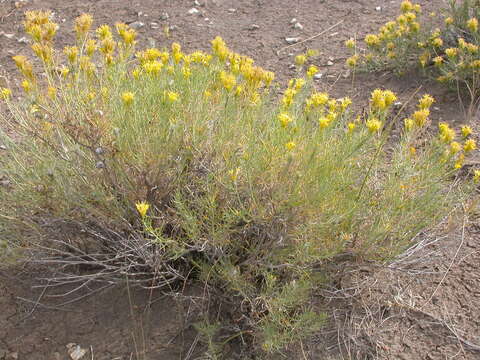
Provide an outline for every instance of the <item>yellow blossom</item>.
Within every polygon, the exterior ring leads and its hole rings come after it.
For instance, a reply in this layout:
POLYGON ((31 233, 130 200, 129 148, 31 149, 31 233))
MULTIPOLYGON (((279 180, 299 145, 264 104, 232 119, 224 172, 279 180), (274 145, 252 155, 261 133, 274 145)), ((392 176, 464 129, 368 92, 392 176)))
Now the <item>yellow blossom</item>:
POLYGON ((56 97, 57 89, 55 87, 49 86, 47 90, 47 96, 52 99, 54 99, 56 97))
POLYGON ((126 92, 122 93, 121 97, 124 104, 127 105, 127 106, 132 104, 134 99, 134 93, 130 92, 126 92))
POLYGON ((307 76, 310 78, 311 78, 316 74, 318 73, 318 68, 316 66, 312 65, 308 68, 307 72, 307 76))
POLYGON ((416 154, 417 151, 416 148, 412 146, 409 148, 409 152, 411 156, 417 155, 416 154))
POLYGON ((67 57, 68 61, 72 64, 76 61, 78 55, 79 49, 78 51, 78 47, 74 46, 66 46, 63 51, 64 53, 67 57))
POLYGON ((236 84, 236 79, 235 75, 224 72, 226 71, 221 71, 220 75, 219 76, 221 82, 225 89, 228 91, 232 90, 233 88, 236 84))
POLYGON ((228 171, 231 180, 234 182, 236 182, 237 179, 240 172, 240 168, 237 167, 236 169, 229 170, 229 173, 228 171))
POLYGON ((465 138, 472 134, 473 131, 471 127, 467 125, 465 125, 461 127, 461 132, 463 137, 465 138))
POLYGON ((422 127, 426 124, 428 116, 430 115, 430 111, 426 108, 423 109, 415 111, 412 115, 412 117, 417 127, 422 127))
POLYGON ((81 15, 75 19, 75 30, 78 37, 84 37, 86 34, 90 29, 93 22, 93 17, 89 14, 83 14, 81 15))
POLYGON ((368 46, 372 47, 376 46, 380 44, 380 40, 378 36, 374 34, 367 34, 365 37, 365 42, 368 46))
POLYGON ((355 40, 352 38, 349 39, 345 41, 345 46, 348 48, 353 49, 355 46, 355 40))
POLYGON ((455 135, 455 130, 451 129, 447 123, 443 123, 443 122, 439 124, 439 128, 440 138, 443 142, 448 143, 452 142, 455 138, 456 134, 455 135))
POLYGON ((419 109, 429 109, 431 106, 435 101, 435 99, 431 96, 429 94, 425 94, 420 100, 418 106, 419 109))
POLYGON ((405 128, 407 131, 411 131, 413 128, 415 124, 414 120, 410 118, 406 118, 405 120, 404 118, 404 124, 405 128))
POLYGON ((286 149, 290 151, 291 150, 293 150, 296 146, 295 142, 291 141, 285 144, 286 149))
POLYGON ((355 55, 350 57, 346 60, 346 64, 351 67, 352 67, 352 68, 356 66, 359 58, 358 55, 355 55))
POLYGON ((112 36, 111 30, 109 26, 107 25, 103 25, 96 29, 96 32, 100 39, 103 40, 107 38, 111 38, 112 36))
POLYGON ((10 89, 6 88, 1 88, 0 90, 0 94, 1 98, 6 99, 10 98, 12 93, 10 89))
POLYGON ((295 58, 295 63, 300 66, 304 65, 306 61, 306 56, 302 54, 301 55, 297 55, 295 58))
POLYGON ((318 120, 319 126, 322 129, 328 128, 327 127, 330 125, 331 121, 328 117, 322 117, 318 120))
POLYGON ((366 125, 369 131, 372 133, 378 132, 381 128, 382 126, 382 122, 379 120, 375 118, 372 118, 367 120, 366 125))
POLYGON ((96 42, 94 39, 90 39, 86 41, 85 48, 87 56, 91 57, 96 50, 97 47, 96 42))
POLYGON ((467 27, 470 31, 475 32, 479 31, 478 30, 478 20, 476 18, 472 18, 467 21, 467 27))
POLYGON ((22 81, 21 85, 25 92, 28 93, 32 91, 33 87, 31 82, 25 79, 25 80, 22 81))
POLYGON ((454 23, 454 19, 451 17, 446 17, 444 21, 446 25, 452 25, 454 23))
POLYGON ((480 170, 474 170, 474 174, 473 179, 474 183, 478 183, 480 180, 480 170))
POLYGON ((443 40, 441 38, 437 37, 432 40, 432 45, 435 47, 439 47, 443 46, 443 40))
POLYGON ((166 94, 168 101, 172 103, 178 100, 179 96, 179 94, 175 92, 170 91, 169 90, 166 94))
POLYGON ((278 120, 279 120, 282 127, 285 128, 292 122, 293 122, 293 119, 286 113, 280 113, 278 116, 278 120))
POLYGON ((401 7, 400 7, 402 12, 405 12, 412 11, 414 8, 413 4, 408 0, 406 0, 401 3, 401 7))
POLYGON ((463 166, 464 161, 465 157, 463 153, 462 154, 461 153, 455 163, 454 168, 457 169, 457 170, 462 168, 463 166))
POLYGON ((476 143, 474 139, 467 139, 464 144, 464 151, 467 153, 476 149, 477 148, 476 143))
POLYGON ((456 48, 447 48, 445 51, 446 55, 451 58, 456 56, 458 53, 458 49, 456 48))
POLYGON ((145 217, 150 206, 147 202, 138 202, 134 205, 136 205, 136 208, 142 218, 144 218, 145 217))
POLYGON ((461 151, 462 147, 461 144, 455 141, 454 140, 451 144, 450 142, 450 152, 453 154, 455 154, 461 151))
POLYGON ((352 122, 350 122, 347 124, 347 128, 349 133, 353 132, 356 126, 356 124, 352 122))

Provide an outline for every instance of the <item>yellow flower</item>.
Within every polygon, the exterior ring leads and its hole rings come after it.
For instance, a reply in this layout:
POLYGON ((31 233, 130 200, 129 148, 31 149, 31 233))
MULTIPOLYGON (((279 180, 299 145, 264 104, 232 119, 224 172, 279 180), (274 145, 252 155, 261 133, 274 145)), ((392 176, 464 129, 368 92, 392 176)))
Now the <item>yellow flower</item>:
POLYGON ((291 141, 285 144, 286 149, 290 151, 294 149, 296 146, 295 142, 291 141))
POLYGON ((443 142, 448 143, 452 142, 454 139, 456 135, 454 130, 450 128, 448 124, 443 122, 439 124, 439 128, 440 138, 443 142))
POLYGON ((55 87, 49 86, 47 90, 47 96, 52 99, 54 99, 56 97, 57 89, 55 87))
POLYGON ((378 36, 374 34, 367 34, 365 37, 365 42, 368 46, 372 47, 376 46, 380 44, 380 40, 378 36))
POLYGON ((152 61, 149 61, 143 64, 143 68, 147 74, 149 74, 158 75, 161 71, 163 67, 163 63, 160 62, 156 60, 152 61))
POLYGON ((353 49, 355 46, 355 40, 352 38, 349 39, 345 41, 345 46, 348 48, 353 49))
POLYGON ((405 12, 412 11, 414 8, 413 4, 410 1, 406 0, 402 2, 400 7, 402 12, 405 12))
POLYGON ((100 39, 103 40, 107 38, 111 38, 112 36, 111 30, 109 26, 107 25, 103 25, 96 29, 96 32, 100 39))
POLYGON ((21 84, 22 87, 26 93, 28 93, 32 91, 33 87, 31 82, 27 80, 23 80, 21 84))
POLYGON ((455 141, 451 143, 450 144, 450 152, 453 154, 455 154, 461 151, 462 147, 461 144, 455 141))
POLYGON ((465 158, 463 153, 461 154, 460 154, 456 162, 455 163, 454 168, 457 169, 461 169, 463 165, 464 161, 464 157, 465 158))
POLYGON ((307 59, 305 55, 301 54, 302 55, 297 55, 295 58, 295 63, 300 66, 304 65, 306 61, 306 59, 307 59))
POLYGON ((318 120, 319 124, 319 127, 322 129, 326 128, 330 125, 331 121, 328 117, 322 117, 318 120))
POLYGON ((454 23, 454 19, 451 17, 446 17, 444 21, 446 25, 452 25, 454 23))
POLYGON ((458 49, 456 48, 447 48, 445 51, 446 55, 451 58, 456 56, 458 53, 458 49))
POLYGON ((78 55, 79 49, 78 51, 78 47, 74 46, 66 46, 63 51, 64 53, 67 57, 68 61, 72 64, 76 61, 78 55))
POLYGON ((409 152, 411 156, 417 155, 416 154, 417 151, 416 148, 412 146, 412 147, 409 148, 409 152))
POLYGON ((443 59, 444 60, 442 56, 438 56, 434 58, 433 59, 434 64, 435 66, 439 66, 443 63, 443 59))
POLYGON ((467 28, 473 32, 477 32, 478 30, 478 20, 476 18, 472 18, 467 21, 467 28))
POLYGON ((474 139, 469 139, 465 141, 464 146, 464 151, 467 153, 476 149, 477 148, 476 143, 474 139))
POLYGON ((167 99, 172 103, 178 100, 179 96, 179 94, 175 92, 169 91, 165 94, 167 95, 167 99))
POLYGON ((463 137, 465 138, 472 134, 473 131, 470 126, 466 125, 465 125, 461 127, 461 132, 463 137))
POLYGON ((418 127, 423 127, 426 123, 427 119, 430 114, 430 112, 427 108, 423 108, 425 109, 418 110, 413 113, 412 117, 415 123, 418 127))
POLYGON ((90 39, 86 41, 85 48, 87 56, 91 57, 93 55, 97 48, 96 42, 94 39, 90 39))
POLYGON ((413 128, 415 124, 414 120, 410 118, 406 118, 405 120, 404 118, 404 124, 405 128, 407 131, 411 131, 413 128))
POLYGON ((432 45, 435 47, 439 47, 443 46, 443 40, 440 38, 438 37, 432 40, 432 45))
POLYGON ((318 68, 316 66, 312 65, 308 68, 307 72, 307 76, 310 78, 311 78, 316 74, 318 73, 318 68))
POLYGON ((236 169, 229 170, 229 172, 228 172, 230 177, 233 182, 237 182, 236 181, 240 172, 240 168, 237 167, 236 169))
POLYGON ((280 113, 278 116, 278 120, 279 120, 282 127, 285 128, 292 122, 293 122, 292 118, 286 113, 280 113))
POLYGON ((379 120, 375 118, 370 118, 372 119, 367 120, 366 125, 369 131, 372 133, 378 132, 381 128, 382 126, 382 122, 379 120))
POLYGON ((353 55, 355 56, 350 57, 346 60, 346 64, 351 67, 352 67, 352 68, 356 66, 359 58, 358 55, 353 55))
POLYGON ((226 73, 225 71, 221 71, 220 76, 220 80, 225 89, 228 91, 232 90, 233 88, 236 84, 236 79, 235 75, 226 73))
POLYGON ((380 89, 376 89, 372 92, 371 97, 371 103, 373 108, 377 110, 385 110, 387 107, 384 95, 384 92, 380 89))
POLYGON ((136 205, 136 208, 142 218, 144 218, 145 217, 150 206, 147 202, 138 202, 134 205, 136 205))
POLYGON ((478 183, 480 180, 480 170, 474 170, 474 174, 473 179, 474 183, 478 183))
POLYGON ((12 93, 10 89, 6 88, 1 88, 0 93, 1 98, 6 99, 10 98, 10 97, 12 93))
POLYGON ((275 78, 275 73, 270 71, 265 71, 263 74, 263 79, 267 87, 271 85, 272 82, 275 78))
POLYGON ((387 90, 383 92, 384 99, 386 107, 388 107, 394 103, 397 99, 396 95, 391 91, 389 90, 387 90))
POLYGON ((82 37, 86 35, 86 34, 90 29, 93 22, 93 17, 89 14, 83 14, 81 15, 75 19, 75 30, 77 34, 78 37, 82 37))
POLYGON ((318 55, 318 51, 314 49, 308 49, 306 53, 306 56, 309 57, 314 57, 318 55))
POLYGON ((66 78, 68 75, 70 71, 67 67, 64 66, 60 69, 60 73, 63 78, 66 78))
POLYGON ((347 125, 348 131, 349 133, 353 132, 356 126, 356 124, 352 122, 349 122, 347 125))
POLYGON ((435 99, 431 96, 429 94, 425 94, 421 99, 419 102, 418 107, 420 109, 429 109, 431 106, 435 101, 435 99))
POLYGON ((124 104, 127 105, 127 106, 132 104, 134 99, 134 93, 130 92, 126 92, 122 93, 121 97, 124 104))

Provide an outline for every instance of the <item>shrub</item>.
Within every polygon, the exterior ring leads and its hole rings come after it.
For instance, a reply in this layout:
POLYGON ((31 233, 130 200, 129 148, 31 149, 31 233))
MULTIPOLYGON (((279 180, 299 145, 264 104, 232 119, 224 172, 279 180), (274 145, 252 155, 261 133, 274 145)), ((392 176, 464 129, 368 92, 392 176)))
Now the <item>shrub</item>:
MULTIPOLYGON (((124 24, 116 24, 116 36, 106 24, 91 32, 92 17, 82 14, 75 22, 77 44, 57 52, 52 43, 57 27, 46 12, 29 12, 26 17, 26 30, 34 41, 32 47, 43 67, 38 70, 26 56, 13 57, 24 78, 21 84, 26 94, 16 101, 8 88, 1 91, 9 111, 2 115, 1 141, 7 148, 0 161, 8 185, 0 187, 0 218, 2 235, 10 243, 37 249, 40 261, 58 265, 53 283, 115 282, 130 277, 130 281, 149 287, 175 288, 180 281, 193 280, 204 281, 216 298, 239 305, 231 310, 236 319, 234 328, 245 334, 255 334, 253 341, 267 352, 277 351, 317 330, 325 317, 311 309, 310 299, 327 275, 321 265, 346 253, 359 259, 388 260, 410 245, 415 235, 433 224, 468 194, 468 187, 454 180, 466 154, 476 147, 472 138, 461 144, 455 141, 457 133, 446 124, 441 124, 438 136, 430 136, 425 130, 433 100, 428 94, 421 98, 416 111, 399 126, 399 113, 393 116, 392 109, 397 96, 390 91, 374 90, 368 113, 355 117, 348 98, 336 99, 314 90, 311 67, 306 78, 292 79, 278 102, 272 89, 274 74, 254 65, 253 60, 230 51, 221 38, 212 40, 212 52, 183 53, 180 44, 172 43, 171 50, 151 48, 135 53, 135 31, 124 24)), ((465 127, 465 138, 471 135, 465 127)))
POLYGON ((380 28, 378 34, 367 34, 364 39, 366 51, 357 51, 356 43, 352 39, 347 42, 347 46, 355 50, 354 55, 346 61, 348 65, 362 69, 372 70, 391 69, 402 75, 409 68, 418 66, 427 74, 434 77, 438 81, 456 89, 460 87, 467 90, 472 102, 469 114, 469 119, 478 106, 478 102, 480 95, 480 35, 477 21, 480 17, 480 0, 466 0, 462 2, 454 0, 449 0, 447 8, 443 9, 444 18, 442 28, 434 27, 436 14, 432 14, 426 19, 420 20, 421 6, 407 0, 401 3, 401 13, 394 21, 390 21, 380 28))

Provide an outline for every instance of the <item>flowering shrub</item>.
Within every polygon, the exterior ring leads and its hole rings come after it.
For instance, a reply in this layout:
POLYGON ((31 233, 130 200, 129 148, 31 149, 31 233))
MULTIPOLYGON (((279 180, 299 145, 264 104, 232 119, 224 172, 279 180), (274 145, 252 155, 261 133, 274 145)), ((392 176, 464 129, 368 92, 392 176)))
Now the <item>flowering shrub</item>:
MULTIPOLYGON (((367 34, 364 39, 366 47, 365 51, 359 51, 353 38, 347 41, 346 46, 354 50, 354 55, 346 60, 349 66, 376 70, 390 68, 401 74, 407 69, 417 65, 440 82, 445 83, 457 88, 457 84, 465 85, 471 97, 473 104, 476 105, 480 94, 479 82, 480 78, 480 37, 478 21, 480 17, 480 0, 465 0, 461 2, 454 0, 449 0, 449 6, 444 12, 444 24, 442 28, 434 28, 432 22, 427 20, 420 21, 421 6, 406 0, 401 3, 401 13, 394 21, 390 21, 380 28, 378 34, 367 34)), ((430 18, 434 18, 437 14, 432 14, 430 18)))
POLYGON ((336 99, 314 89, 312 78, 317 69, 310 67, 305 78, 292 79, 278 103, 269 91, 275 74, 254 65, 254 60, 231 51, 219 36, 212 41, 212 52, 183 53, 181 46, 173 42, 170 50, 153 48, 135 51, 136 32, 124 24, 116 24, 116 35, 107 24, 91 31, 92 17, 82 14, 75 22, 76 44, 57 51, 52 44, 57 27, 46 12, 28 12, 24 27, 33 40, 32 48, 44 68, 36 69, 32 61, 22 54, 13 58, 23 76, 23 97, 17 101, 6 87, 1 93, 9 111, 1 116, 0 141, 8 148, 0 162, 7 185, 0 187, 0 232, 12 244, 37 248, 49 264, 58 264, 61 275, 52 282, 121 281, 127 276, 137 284, 170 288, 188 279, 204 281, 214 295, 242 305, 232 311, 236 320, 232 329, 255 335, 251 340, 266 352, 275 352, 317 330, 325 317, 309 307, 310 298, 326 274, 319 275, 320 266, 345 252, 359 259, 388 260, 410 245, 418 232, 430 227, 463 198, 468 188, 453 180, 466 155, 477 147, 468 127, 462 128, 463 144, 455 130, 442 123, 437 137, 424 132, 433 100, 428 94, 419 99, 418 110, 405 120, 402 136, 391 136, 401 114, 391 114, 396 95, 388 90, 374 90, 368 113, 355 117, 348 98, 336 99), (76 271, 79 265, 90 271, 87 278, 76 271))

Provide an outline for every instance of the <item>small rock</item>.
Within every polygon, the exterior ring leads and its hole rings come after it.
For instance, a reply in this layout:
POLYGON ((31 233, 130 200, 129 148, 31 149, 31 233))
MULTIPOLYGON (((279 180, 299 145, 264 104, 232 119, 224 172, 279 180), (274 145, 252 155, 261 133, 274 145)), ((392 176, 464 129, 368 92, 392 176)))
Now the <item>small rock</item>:
POLYGON ((323 73, 318 73, 314 75, 314 79, 317 80, 321 79, 323 77, 323 73))
POLYGON ((303 30, 304 26, 303 28, 303 25, 297 22, 296 24, 295 22, 294 28, 299 30, 303 30))
POLYGON ((171 25, 170 27, 169 25, 169 30, 172 31, 179 29, 178 28, 178 26, 176 25, 171 25))
POLYGON ((199 14, 200 12, 199 10, 195 8, 191 8, 188 12, 188 14, 192 15, 199 14))
POLYGON ((203 21, 207 21, 207 23, 210 19, 207 17, 203 19, 205 20, 203 21))
POLYGON ((380 6, 378 6, 374 9, 377 11, 381 11, 382 9, 382 7, 380 6))
POLYGON ((133 29, 139 29, 145 26, 145 24, 144 23, 139 21, 135 21, 135 22, 129 24, 129 26, 133 29))
POLYGON ((293 18, 290 22, 290 24, 294 24, 297 23, 297 19, 295 18, 293 18))
POLYGON ((394 107, 397 109, 401 108, 403 105, 403 103, 399 101, 398 101, 394 103, 394 107))
POLYGON ((289 67, 289 69, 294 69, 297 67, 293 64, 290 64, 289 67))
POLYGON ((351 73, 350 69, 347 69, 342 75, 343 78, 347 78, 349 77, 351 73))
POLYGON ((287 37, 286 39, 285 37, 285 41, 289 44, 293 44, 296 43, 300 41, 300 38, 296 37, 287 37))
POLYGON ((252 24, 249 28, 249 30, 257 30, 261 27, 260 26, 256 24, 252 24))
POLYGON ((98 155, 101 155, 105 153, 105 151, 102 147, 98 147, 95 149, 95 153, 98 155))
POLYGON ((100 161, 96 162, 95 166, 97 169, 101 169, 105 168, 105 163, 103 161, 100 161))
POLYGON ((12 39, 14 36, 13 32, 12 34, 10 34, 5 33, 3 34, 4 36, 5 37, 9 39, 12 39))
POLYGON ((202 6, 198 0, 195 0, 194 3, 195 6, 202 6))
POLYGON ((137 14, 138 17, 141 17, 143 14, 142 10, 141 12, 140 10, 137 14))
POLYGON ((169 14, 166 12, 165 12, 161 14, 160 19, 164 21, 169 19, 169 14))
POLYGON ((434 105, 433 110, 438 111, 440 111, 440 108, 436 106, 435 107, 434 105))
POLYGON ((329 60, 327 63, 327 66, 332 66, 335 64, 333 62, 329 60))
POLYGON ((159 28, 159 24, 155 22, 151 22, 150 25, 151 28, 153 29, 157 29, 159 28))
POLYGON ((18 41, 16 42, 21 43, 26 43, 24 44, 28 43, 28 39, 26 37, 22 37, 16 40, 18 41))
POLYGON ((236 12, 236 9, 234 8, 230 8, 229 7, 228 12, 232 13, 236 12))
POLYGON ((86 356, 86 350, 81 348, 80 346, 72 343, 71 343, 66 346, 68 350, 68 353, 71 359, 73 360, 77 360, 81 359, 85 354, 86 356))
POLYGON ((0 145, 0 150, 7 150, 7 147, 4 145, 0 145))

